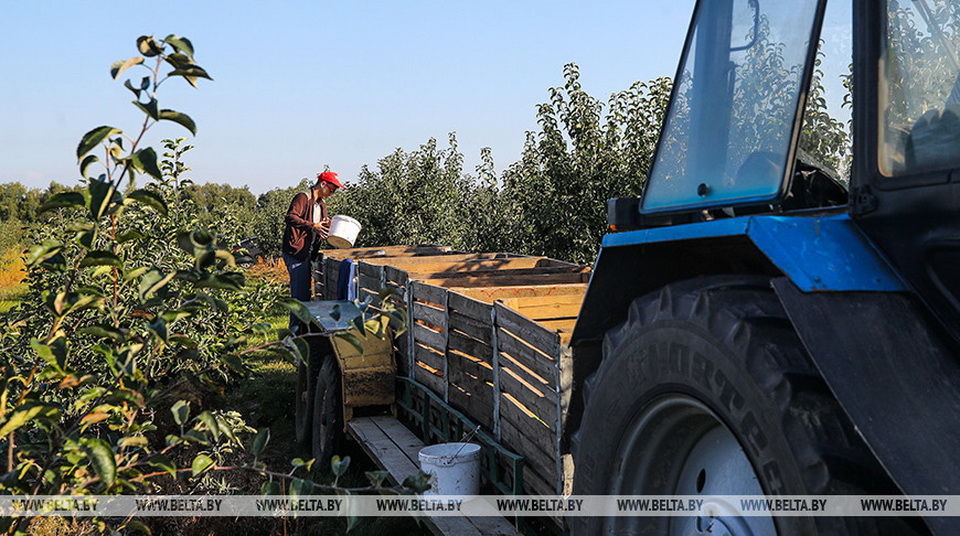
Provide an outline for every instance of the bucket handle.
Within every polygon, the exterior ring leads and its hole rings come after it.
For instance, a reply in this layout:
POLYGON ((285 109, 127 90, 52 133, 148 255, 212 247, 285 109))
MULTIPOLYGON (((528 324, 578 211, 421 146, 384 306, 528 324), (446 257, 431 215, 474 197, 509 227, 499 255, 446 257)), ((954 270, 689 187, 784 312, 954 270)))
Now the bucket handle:
POLYGON ((467 446, 467 442, 475 436, 479 431, 481 427, 479 424, 476 428, 469 432, 464 434, 460 440, 463 444, 461 446, 450 459, 451 463, 446 465, 453 465, 453 460, 456 460, 461 451, 467 446))

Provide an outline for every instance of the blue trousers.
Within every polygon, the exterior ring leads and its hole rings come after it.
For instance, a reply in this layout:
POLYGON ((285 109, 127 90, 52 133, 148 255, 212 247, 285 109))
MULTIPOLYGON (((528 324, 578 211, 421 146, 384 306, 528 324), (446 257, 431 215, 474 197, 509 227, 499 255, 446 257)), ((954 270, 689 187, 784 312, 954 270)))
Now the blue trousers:
MULTIPOLYGON (((311 270, 310 255, 308 254, 306 259, 301 261, 283 252, 282 257, 286 266, 289 277, 290 294, 291 298, 303 301, 310 301, 311 297, 311 270)), ((289 322, 289 328, 291 332, 298 335, 303 333, 305 326, 301 327, 301 321, 291 312, 289 322)))

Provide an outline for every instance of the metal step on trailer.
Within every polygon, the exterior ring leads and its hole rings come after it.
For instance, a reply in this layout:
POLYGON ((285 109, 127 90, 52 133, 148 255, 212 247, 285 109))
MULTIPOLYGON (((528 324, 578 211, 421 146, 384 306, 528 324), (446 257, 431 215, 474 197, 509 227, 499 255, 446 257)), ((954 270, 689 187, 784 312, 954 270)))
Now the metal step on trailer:
MULTIPOLYGON (((392 483, 399 484, 408 476, 417 474, 419 470, 419 450, 426 445, 396 418, 385 416, 373 417, 356 417, 347 422, 347 431, 362 447, 381 469, 389 472, 392 483)), ((427 515, 421 518, 435 535, 493 536, 520 536, 518 530, 505 517, 435 517, 427 515)))

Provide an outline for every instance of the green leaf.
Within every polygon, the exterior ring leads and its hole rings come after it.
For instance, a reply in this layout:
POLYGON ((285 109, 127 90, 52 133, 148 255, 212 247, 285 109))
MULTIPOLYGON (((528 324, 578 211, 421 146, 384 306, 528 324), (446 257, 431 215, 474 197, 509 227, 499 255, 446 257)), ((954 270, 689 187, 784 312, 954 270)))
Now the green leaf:
POLYGON ((192 474, 194 477, 209 469, 214 466, 214 461, 208 456, 204 454, 198 454, 194 459, 191 465, 192 474))
POLYGON ((177 467, 170 459, 162 455, 157 455, 150 458, 146 463, 150 466, 167 472, 171 477, 176 478, 177 472, 177 467))
POLYGON ((273 481, 263 482, 263 484, 261 487, 261 495, 281 495, 281 489, 278 483, 273 481))
MULTIPOLYGON (((151 190, 143 189, 139 189, 127 194, 127 197, 137 201, 153 208, 165 216, 168 214, 168 209, 165 201, 162 196, 151 190)), ((154 157, 154 164, 156 161, 154 157)))
POLYGON ((382 487, 383 483, 389 476, 389 472, 385 471, 368 471, 364 474, 373 487, 377 488, 382 487))
POLYGON ((98 251, 88 251, 78 266, 82 268, 93 266, 109 266, 122 267, 124 262, 114 253, 107 251, 98 251))
POLYGON ((176 273, 164 274, 156 269, 151 269, 142 277, 139 287, 139 295, 141 301, 146 301, 176 276, 176 273))
POLYGON ((72 208, 83 207, 85 204, 84 196, 79 192, 71 191, 60 192, 49 197, 40 207, 39 213, 43 213, 49 210, 59 208, 72 208))
POLYGON ((333 473, 336 477, 342 476, 347 470, 350 464, 351 460, 349 456, 343 457, 341 460, 340 456, 334 455, 331 459, 331 469, 333 473))
POLYGON ((337 337, 345 341, 356 349, 361 354, 365 353, 363 341, 352 332, 343 332, 336 334, 336 338, 337 337))
POLYGON ((188 67, 175 69, 169 72, 169 76, 181 76, 196 89, 198 86, 196 82, 198 78, 202 78, 212 80, 212 79, 205 70, 198 66, 194 65, 188 67))
POLYGON ((129 271, 124 273, 124 280, 128 281, 139 277, 147 272, 151 268, 142 266, 129 271))
POLYGON ((0 437, 6 438, 6 436, 35 418, 50 415, 51 411, 56 412, 56 409, 41 404, 22 407, 8 414, 6 420, 2 421, 3 425, 0 425, 0 437))
POLYGON ((137 40, 138 51, 145 56, 150 57, 157 56, 163 52, 162 48, 152 36, 140 36, 137 40))
POLYGON ((60 253, 63 247, 62 243, 52 240, 47 240, 42 243, 34 246, 29 250, 27 258, 25 261, 26 266, 31 267, 44 261, 60 253))
POLYGON ((132 57, 126 60, 119 60, 111 66, 111 75, 113 79, 117 79, 124 71, 135 65, 143 64, 144 58, 139 56, 138 56, 136 57, 132 57))
POLYGON ((216 274, 204 272, 201 276, 194 281, 195 288, 211 288, 238 291, 242 290, 244 283, 243 275, 239 273, 227 272, 229 273, 216 274))
POLYGON ((156 337, 164 342, 168 342, 168 330, 166 324, 161 317, 156 317, 153 322, 151 322, 147 325, 147 329, 156 336, 156 337))
POLYGON ((113 484, 116 478, 117 470, 116 461, 112 450, 107 442, 98 438, 85 437, 80 439, 81 448, 91 463, 94 470, 101 480, 109 486, 113 484))
POLYGON ((289 489, 289 494, 292 496, 296 496, 309 495, 313 494, 314 488, 314 484, 309 481, 301 479, 294 479, 291 483, 289 489))
POLYGON ((132 101, 132 103, 151 118, 155 120, 159 119, 158 101, 154 98, 151 98, 151 100, 145 104, 140 102, 138 100, 132 101))
POLYGON ((278 301, 279 304, 288 311, 292 313, 302 322, 309 324, 311 321, 311 314, 303 302, 290 298, 284 298, 278 301))
POLYGON ((95 220, 99 220, 107 210, 110 201, 116 192, 112 183, 99 180, 92 180, 88 183, 89 203, 88 207, 91 215, 95 220))
POLYGON ((205 411, 197 416, 198 420, 205 425, 212 435, 215 441, 219 441, 220 433, 219 425, 213 415, 209 411, 205 411))
POLYGON ((146 88, 135 88, 132 84, 130 80, 129 79, 124 82, 124 86, 128 89, 135 94, 135 96, 139 99, 141 92, 141 91, 146 88))
POLYGON ((164 109, 159 111, 159 120, 167 120, 175 122, 181 125, 191 132, 194 135, 196 135, 196 124, 188 115, 168 109, 164 109))
POLYGON ((183 426, 188 421, 190 410, 190 403, 184 400, 180 400, 171 407, 172 414, 177 425, 183 426))
POLYGON ((77 156, 79 160, 91 150, 108 137, 122 132, 122 130, 108 126, 100 126, 86 133, 82 138, 77 149, 77 156))
POLYGON ((164 40, 167 44, 171 45, 174 49, 192 59, 194 52, 193 46, 190 40, 186 38, 172 34, 167 36, 164 40))
MULTIPOLYGON (((117 236, 117 243, 122 244, 130 241, 139 240, 143 240, 149 237, 138 230, 133 229, 122 233, 117 236)), ((145 267, 140 267, 144 272, 148 269, 145 267)))
POLYGON ((270 432, 269 428, 262 428, 256 435, 252 443, 251 451, 255 457, 260 455, 268 443, 270 438, 270 432))
POLYGON ((95 155, 91 154, 86 156, 83 160, 80 165, 80 173, 82 177, 86 177, 86 169, 95 162, 99 162, 99 158, 95 155))
POLYGON ((124 341, 124 332, 121 330, 109 325, 102 324, 83 327, 77 330, 78 333, 103 338, 107 338, 118 341, 124 341))

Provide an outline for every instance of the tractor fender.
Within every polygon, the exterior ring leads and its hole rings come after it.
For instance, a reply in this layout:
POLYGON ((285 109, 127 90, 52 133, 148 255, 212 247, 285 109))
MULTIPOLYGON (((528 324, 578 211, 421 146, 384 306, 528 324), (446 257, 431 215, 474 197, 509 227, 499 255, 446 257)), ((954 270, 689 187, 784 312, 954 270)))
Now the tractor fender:
MULTIPOLYGON (((907 293, 846 292, 842 293, 805 293, 785 277, 773 281, 773 286, 804 346, 832 392, 877 458, 897 485, 908 495, 960 495, 960 472, 954 470, 960 445, 960 365, 950 339, 942 333, 939 325, 913 296, 907 293)), ((946 518, 927 518, 928 524, 938 533, 951 533, 945 524, 946 518)))
POLYGON ((783 277, 805 292, 905 292, 906 286, 847 214, 826 214, 821 212, 790 216, 756 215, 610 234, 604 237, 571 340, 574 359, 573 389, 566 429, 568 435, 578 427, 583 407, 581 394, 584 380, 600 365, 602 340, 605 333, 625 320, 629 305, 639 297, 677 281, 718 274, 763 275, 775 278, 783 277))

